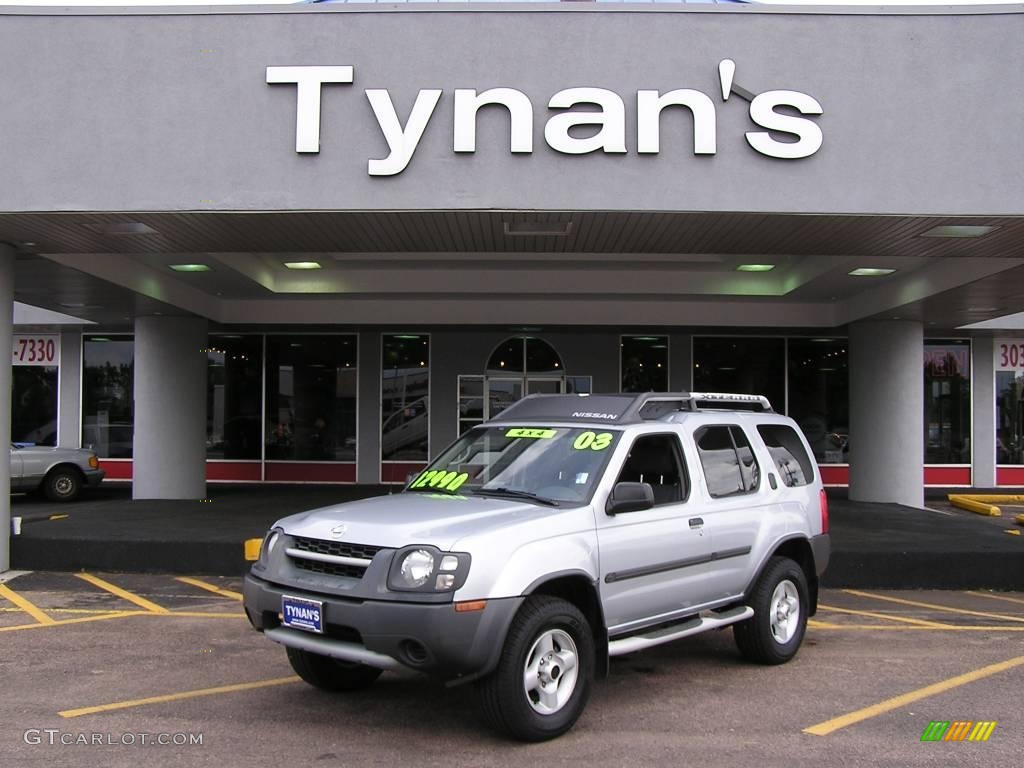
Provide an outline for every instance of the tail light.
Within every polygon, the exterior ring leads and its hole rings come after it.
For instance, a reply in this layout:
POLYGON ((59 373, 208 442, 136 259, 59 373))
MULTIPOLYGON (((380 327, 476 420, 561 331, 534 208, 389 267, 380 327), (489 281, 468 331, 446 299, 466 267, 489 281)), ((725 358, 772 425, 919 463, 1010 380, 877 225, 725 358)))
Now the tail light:
POLYGON ((819 498, 821 519, 821 533, 829 533, 829 525, 828 502, 826 493, 824 489, 821 489, 819 498))

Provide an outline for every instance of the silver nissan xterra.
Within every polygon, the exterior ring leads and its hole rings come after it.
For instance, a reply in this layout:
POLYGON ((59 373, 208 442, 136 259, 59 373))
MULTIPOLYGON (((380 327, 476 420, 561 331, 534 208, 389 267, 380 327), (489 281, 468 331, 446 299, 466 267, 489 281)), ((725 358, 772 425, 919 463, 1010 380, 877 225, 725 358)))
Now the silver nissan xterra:
POLYGON ((308 683, 327 690, 354 690, 371 684, 385 669, 409 669, 429 673, 451 684, 475 681, 487 721, 506 734, 532 742, 556 737, 571 728, 587 704, 593 678, 607 675, 611 658, 731 624, 742 656, 767 665, 786 662, 798 652, 809 616, 816 612, 818 581, 830 553, 826 496, 807 442, 791 419, 774 413, 764 397, 708 393, 636 395, 534 395, 517 402, 494 419, 465 433, 400 493, 315 510, 281 519, 268 533, 244 586, 244 608, 254 627, 285 648, 294 670, 308 683))

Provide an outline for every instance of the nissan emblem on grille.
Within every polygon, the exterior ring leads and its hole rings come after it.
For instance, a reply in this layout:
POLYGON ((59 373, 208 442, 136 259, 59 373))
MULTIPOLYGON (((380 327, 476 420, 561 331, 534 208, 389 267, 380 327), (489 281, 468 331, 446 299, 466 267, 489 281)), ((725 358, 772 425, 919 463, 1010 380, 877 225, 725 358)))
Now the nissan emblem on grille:
POLYGON ((347 530, 347 526, 343 524, 339 524, 330 529, 330 533, 333 538, 338 539, 343 537, 347 530))

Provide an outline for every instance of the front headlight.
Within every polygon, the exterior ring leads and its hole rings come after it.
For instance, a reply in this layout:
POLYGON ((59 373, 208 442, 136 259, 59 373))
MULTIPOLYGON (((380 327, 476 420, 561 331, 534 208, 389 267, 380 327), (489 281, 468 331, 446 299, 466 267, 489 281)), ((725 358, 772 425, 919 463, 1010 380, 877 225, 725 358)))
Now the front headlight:
POLYGON ((393 559, 388 578, 388 588, 394 591, 409 591, 441 593, 454 591, 465 583, 471 559, 469 554, 443 552, 434 547, 425 545, 408 547, 399 551, 393 559))
POLYGON ((279 541, 282 534, 283 530, 279 528, 274 528, 267 533, 261 547, 259 559, 261 563, 265 564, 269 561, 269 557, 275 547, 279 541))

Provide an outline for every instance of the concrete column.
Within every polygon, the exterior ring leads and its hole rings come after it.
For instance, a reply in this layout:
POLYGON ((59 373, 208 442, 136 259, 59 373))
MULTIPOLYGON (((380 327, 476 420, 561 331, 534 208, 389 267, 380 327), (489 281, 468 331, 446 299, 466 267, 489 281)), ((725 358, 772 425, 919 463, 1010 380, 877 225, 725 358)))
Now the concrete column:
POLYGON ((972 341, 972 384, 971 388, 972 408, 972 485, 981 488, 992 488, 996 486, 996 426, 994 352, 995 340, 991 337, 974 337, 972 341))
POLYGON ((81 437, 82 433, 81 414, 83 366, 82 345, 82 331, 78 328, 62 330, 60 334, 60 345, 61 351, 58 386, 58 410, 57 445, 64 447, 81 447, 81 437))
POLYGON ((149 316, 136 318, 134 344, 134 384, 133 499, 197 499, 206 497, 205 466, 206 389, 207 347, 207 322, 203 318, 149 316))
POLYGON ((896 503, 917 507, 923 506, 924 401, 923 396, 923 329, 919 321, 866 321, 850 325, 849 364, 850 368, 850 498, 855 501, 896 503))
POLYGON ((380 390, 381 384, 381 334, 376 332, 361 332, 358 337, 358 383, 357 418, 357 484, 380 484, 380 441, 381 423, 380 390))
MULTIPOLYGON (((14 248, 0 242, 0 358, 10 361, 12 357, 14 262, 15 258, 14 248)), ((0 462, 0 573, 10 569, 10 535, 11 531, 10 512, 10 460, 0 462)), ((0 364, 0 444, 10 444, 11 415, 12 367, 10 362, 6 365, 0 364)))

